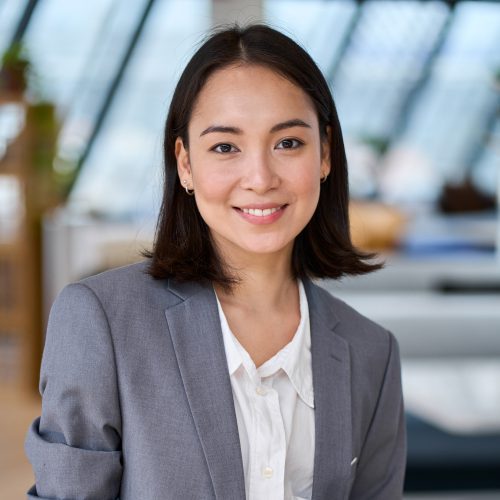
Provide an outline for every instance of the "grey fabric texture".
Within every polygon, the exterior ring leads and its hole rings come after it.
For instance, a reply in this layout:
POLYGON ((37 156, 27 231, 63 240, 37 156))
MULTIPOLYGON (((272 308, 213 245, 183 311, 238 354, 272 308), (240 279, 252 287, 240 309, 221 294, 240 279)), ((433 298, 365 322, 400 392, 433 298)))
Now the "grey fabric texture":
MULTIPOLYGON (((24 448, 34 470, 36 483, 28 492, 28 498, 56 499, 189 500, 236 500, 245 498, 244 476, 235 410, 215 295, 211 284, 180 283, 170 280, 155 280, 146 274, 146 262, 105 272, 64 288, 51 309, 40 375, 42 414, 29 428, 24 448)), ((315 404, 315 450, 312 500, 401 500, 406 458, 406 442, 398 345, 391 334, 308 280, 303 280, 310 310, 313 381, 315 404)))

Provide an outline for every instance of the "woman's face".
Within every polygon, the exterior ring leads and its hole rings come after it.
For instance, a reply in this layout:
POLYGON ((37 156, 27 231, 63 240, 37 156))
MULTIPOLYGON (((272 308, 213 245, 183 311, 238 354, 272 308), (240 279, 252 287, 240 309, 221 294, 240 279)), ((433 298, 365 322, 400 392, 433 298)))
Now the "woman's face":
POLYGON ((195 104, 188 127, 189 147, 187 152, 180 138, 175 142, 179 176, 183 186, 194 189, 196 202, 201 215, 209 227, 215 243, 224 256, 281 253, 290 255, 294 240, 311 218, 317 206, 320 190, 320 178, 328 174, 330 170, 328 143, 321 144, 317 114, 310 99, 302 89, 266 67, 254 65, 236 65, 214 72, 201 91, 195 104))

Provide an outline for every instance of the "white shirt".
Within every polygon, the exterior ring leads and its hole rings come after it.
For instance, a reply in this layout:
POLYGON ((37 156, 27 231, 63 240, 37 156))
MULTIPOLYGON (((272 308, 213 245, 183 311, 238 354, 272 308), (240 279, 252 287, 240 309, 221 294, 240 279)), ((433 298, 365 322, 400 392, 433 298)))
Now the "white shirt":
POLYGON ((247 500, 310 499, 312 494, 314 455, 314 397, 312 379, 310 326, 307 300, 303 286, 299 279, 300 314, 301 320, 293 339, 282 349, 258 368, 231 331, 219 301, 217 300, 228 366, 232 387, 241 448, 247 500))

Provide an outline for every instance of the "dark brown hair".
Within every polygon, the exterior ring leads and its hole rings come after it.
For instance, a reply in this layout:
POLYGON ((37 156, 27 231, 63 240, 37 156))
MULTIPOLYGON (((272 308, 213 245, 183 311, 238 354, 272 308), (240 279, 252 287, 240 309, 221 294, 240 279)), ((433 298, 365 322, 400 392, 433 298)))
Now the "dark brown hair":
POLYGON ((187 149, 189 144, 188 125, 197 97, 209 77, 216 71, 236 63, 256 64, 270 68, 298 86, 311 98, 318 116, 321 141, 330 140, 331 173, 321 187, 318 205, 310 221, 295 240, 292 259, 292 271, 295 277, 339 278, 345 275, 359 275, 379 269, 382 264, 366 262, 374 255, 361 253, 352 246, 349 232, 347 163, 341 130, 335 106, 327 83, 321 72, 307 52, 285 35, 265 25, 255 24, 245 27, 235 26, 220 28, 208 37, 192 57, 182 74, 174 92, 166 122, 164 136, 164 165, 165 171, 163 200, 157 226, 153 250, 145 255, 151 258, 149 273, 157 279, 170 277, 181 281, 192 280, 196 281, 209 280, 229 289, 238 280, 221 259, 210 236, 209 229, 198 211, 194 197, 187 195, 179 182, 175 152, 175 139, 180 136, 187 149), (330 139, 327 133, 327 126, 331 129, 330 139))

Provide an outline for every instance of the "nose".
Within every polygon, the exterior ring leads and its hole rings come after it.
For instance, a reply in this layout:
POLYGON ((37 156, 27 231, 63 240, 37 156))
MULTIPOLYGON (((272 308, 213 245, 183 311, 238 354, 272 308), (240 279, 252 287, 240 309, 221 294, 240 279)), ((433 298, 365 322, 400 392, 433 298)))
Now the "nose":
POLYGON ((271 157, 264 151, 256 151, 256 152, 247 156, 243 170, 243 173, 240 184, 243 189, 251 190, 259 194, 265 193, 270 190, 278 187, 280 180, 275 168, 271 157))

